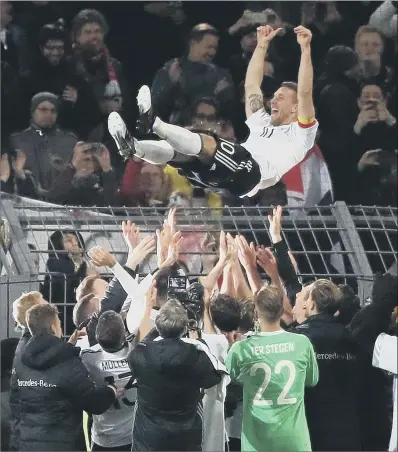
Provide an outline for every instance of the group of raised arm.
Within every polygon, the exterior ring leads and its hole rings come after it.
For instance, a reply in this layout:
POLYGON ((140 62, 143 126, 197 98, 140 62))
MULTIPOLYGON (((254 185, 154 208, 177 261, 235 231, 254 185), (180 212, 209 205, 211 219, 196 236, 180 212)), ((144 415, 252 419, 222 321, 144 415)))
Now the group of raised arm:
MULTIPOLYGON (((282 239, 281 226, 282 209, 279 205, 268 218, 269 222, 269 233, 274 249, 260 245, 255 246, 253 242, 249 244, 243 234, 233 237, 230 233, 220 232, 218 253, 215 252, 215 243, 209 233, 201 244, 203 269, 206 274, 198 279, 205 289, 204 329, 208 333, 216 332, 210 320, 209 302, 213 295, 226 294, 238 300, 251 299, 261 290, 265 283, 260 274, 259 269, 263 270, 268 281, 284 293, 284 319, 288 325, 292 321, 291 312, 294 305, 295 294, 301 290, 301 285, 298 279, 296 264, 282 239)), ((142 339, 154 325, 153 321, 155 316, 152 308, 159 309, 156 305, 156 276, 158 272, 174 265, 179 260, 179 250, 182 239, 176 223, 176 209, 171 209, 161 229, 156 230, 156 235, 148 235, 141 239, 139 227, 129 221, 122 222, 122 233, 129 251, 125 266, 121 266, 110 252, 100 247, 94 247, 88 253, 93 265, 97 267, 108 267, 114 276, 105 296, 101 301, 101 308, 97 317, 107 310, 113 310, 122 314, 125 318, 128 332, 135 335, 140 331, 138 338, 142 339), (137 275, 138 268, 155 250, 157 257, 157 269, 138 282, 137 275)))

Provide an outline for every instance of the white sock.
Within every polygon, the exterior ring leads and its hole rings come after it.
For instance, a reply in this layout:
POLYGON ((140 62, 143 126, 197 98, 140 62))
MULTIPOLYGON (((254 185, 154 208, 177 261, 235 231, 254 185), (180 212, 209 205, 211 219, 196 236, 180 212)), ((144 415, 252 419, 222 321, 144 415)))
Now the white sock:
POLYGON ((153 127, 153 131, 161 138, 167 141, 175 151, 182 154, 191 156, 198 155, 200 152, 202 147, 202 143, 200 135, 192 132, 184 128, 166 123, 161 120, 157 117, 155 120, 153 127))
POLYGON ((135 143, 136 155, 143 160, 153 164, 165 164, 173 159, 175 152, 171 145, 167 142, 163 140, 161 141, 148 140, 142 141, 137 141, 136 139, 135 143))

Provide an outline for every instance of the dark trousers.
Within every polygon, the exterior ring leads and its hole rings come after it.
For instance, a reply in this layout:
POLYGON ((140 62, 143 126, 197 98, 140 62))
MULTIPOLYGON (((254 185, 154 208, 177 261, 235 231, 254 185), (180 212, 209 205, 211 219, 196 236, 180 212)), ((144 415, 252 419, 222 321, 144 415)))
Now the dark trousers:
POLYGON ((94 443, 93 442, 91 450, 94 451, 111 451, 130 452, 131 450, 131 444, 121 446, 117 447, 109 448, 105 448, 101 446, 94 443))
POLYGON ((228 449, 225 450, 229 450, 231 452, 240 452, 241 450, 241 439, 239 438, 231 438, 233 437, 229 438, 228 449))

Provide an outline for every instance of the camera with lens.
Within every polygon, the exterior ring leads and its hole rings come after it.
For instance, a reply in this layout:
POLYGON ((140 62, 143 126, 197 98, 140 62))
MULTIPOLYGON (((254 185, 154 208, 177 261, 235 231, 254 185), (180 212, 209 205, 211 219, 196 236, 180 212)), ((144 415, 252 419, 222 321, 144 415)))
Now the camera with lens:
POLYGON ((189 329, 198 331, 200 322, 202 320, 204 312, 204 286, 199 282, 195 282, 191 283, 188 278, 181 269, 178 269, 168 277, 167 298, 173 298, 178 300, 186 310, 189 321, 189 329))

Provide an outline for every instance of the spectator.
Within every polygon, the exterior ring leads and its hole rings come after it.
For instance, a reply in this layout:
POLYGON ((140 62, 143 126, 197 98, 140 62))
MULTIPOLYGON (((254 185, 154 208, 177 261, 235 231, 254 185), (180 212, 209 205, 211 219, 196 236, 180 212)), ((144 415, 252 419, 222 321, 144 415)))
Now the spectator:
POLYGON ((396 122, 396 118, 388 111, 386 94, 382 86, 368 83, 362 86, 361 94, 358 100, 358 106, 360 111, 356 122, 354 126, 354 131, 358 138, 358 152, 359 156, 365 151, 373 149, 381 149, 391 151, 397 149, 397 139, 396 135, 397 131, 396 122))
POLYGON ((315 73, 318 74, 322 67, 319 67, 328 51, 332 46, 341 45, 350 45, 352 41, 352 37, 356 29, 356 25, 351 21, 346 19, 345 15, 339 12, 338 2, 331 1, 326 3, 305 1, 302 5, 301 10, 301 23, 312 31, 314 42, 312 54, 315 65, 315 73))
POLYGON ((95 110, 90 103, 84 116, 87 133, 94 128, 106 118, 111 111, 123 110, 127 123, 131 121, 131 115, 134 109, 131 103, 128 85, 125 79, 120 62, 112 57, 104 41, 106 35, 108 31, 108 25, 103 15, 95 9, 81 10, 74 18, 71 27, 73 54, 72 63, 77 74, 87 82, 96 100, 95 110))
POLYGON ((365 25, 360 27, 357 32, 355 38, 355 50, 359 58, 362 67, 364 80, 369 84, 376 84, 385 87, 389 84, 393 75, 392 70, 383 64, 382 60, 384 51, 384 40, 380 31, 376 28, 365 25))
POLYGON ((234 108, 234 89, 229 72, 217 66, 212 62, 217 52, 219 41, 219 35, 217 30, 209 24, 199 24, 191 30, 188 40, 186 53, 183 57, 168 61, 156 74, 151 89, 153 106, 159 117, 176 124, 187 124, 194 100, 203 97, 212 97, 216 99, 220 107, 219 113, 222 118, 231 118, 234 108))
POLYGON ((394 169, 396 165, 397 131, 396 120, 388 110, 385 94, 381 86, 373 85, 363 85, 358 104, 360 111, 354 129, 357 139, 356 147, 353 151, 351 167, 353 174, 357 165, 357 189, 349 200, 354 203, 363 203, 385 205, 396 205, 395 187, 396 183, 396 169, 394 175, 394 169))
POLYGON ((167 205, 168 198, 170 193, 170 187, 163 170, 162 166, 149 164, 148 163, 131 159, 128 163, 124 174, 120 191, 124 205, 138 205, 144 207, 167 205))
POLYGON ((20 450, 40 451, 53 450, 76 450, 83 409, 92 414, 100 414, 106 411, 114 401, 118 393, 115 387, 109 384, 96 387, 90 379, 87 372, 78 355, 80 350, 73 345, 71 337, 70 343, 66 343, 61 339, 62 335, 61 325, 57 313, 57 308, 52 304, 34 306, 28 310, 26 316, 28 327, 32 336, 20 355, 15 361, 15 381, 19 388, 20 398, 19 402, 20 418, 20 450))
POLYGON ((10 177, 11 176, 11 172, 9 158, 8 154, 4 153, 1 154, 0 165, 0 183, 1 191, 8 192, 13 192, 13 189, 10 177))
POLYGON ((212 123, 216 122, 220 119, 218 115, 219 111, 219 107, 215 98, 204 98, 200 98, 195 101, 192 106, 192 113, 188 125, 196 123, 202 123, 206 130, 206 124, 203 124, 208 122, 212 123))
POLYGON ((353 149, 355 149, 356 140, 353 129, 358 113, 357 101, 360 90, 358 82, 359 67, 358 58, 352 49, 342 46, 334 46, 327 52, 325 63, 325 70, 316 83, 314 94, 317 116, 320 126, 320 133, 318 143, 328 166, 334 189, 335 199, 345 200, 352 190, 351 181, 353 171, 351 166, 353 149))
POLYGON ((36 58, 40 39, 40 31, 45 24, 54 23, 57 19, 62 18, 69 24, 73 10, 69 5, 60 3, 56 4, 50 1, 39 1, 21 2, 14 2, 13 6, 13 10, 15 10, 15 23, 19 25, 26 33, 30 53, 33 57, 32 59, 36 58))
POLYGON ((72 161, 53 182, 47 196, 48 201, 60 204, 95 206, 104 206, 113 205, 118 187, 117 175, 111 164, 110 154, 107 148, 99 143, 90 143, 78 142, 74 148, 73 153, 72 161))
POLYGON ((373 205, 397 206, 397 150, 393 152, 378 149, 365 152, 358 163, 358 171, 359 173, 357 183, 357 199, 361 202, 360 200, 366 200, 366 203, 373 205))
POLYGON ((145 196, 144 200, 145 204, 149 206, 153 206, 165 204, 166 200, 168 200, 169 190, 162 168, 158 166, 149 164, 144 164, 141 170, 140 175, 140 186, 139 191, 145 196))
POLYGON ((134 422, 135 412, 133 408, 136 402, 136 389, 133 389, 133 382, 127 361, 128 354, 131 348, 126 341, 125 327, 121 316, 113 311, 107 311, 100 316, 96 330, 97 344, 82 352, 81 357, 83 363, 86 367, 92 380, 98 385, 108 382, 119 387, 123 387, 125 391, 122 398, 118 398, 108 410, 100 415, 94 415, 91 433, 92 441, 91 451, 114 450, 120 450, 127 451, 131 450, 131 426, 134 422))
POLYGON ((41 288, 41 292, 46 299, 53 303, 68 303, 68 305, 64 305, 64 309, 60 314, 66 334, 71 334, 74 329, 72 319, 73 306, 75 302, 75 290, 84 278, 93 271, 84 260, 85 246, 83 238, 80 233, 68 230, 56 230, 50 237, 48 244, 48 259, 46 264, 46 268, 49 273, 46 278, 41 288))
POLYGON ((23 152, 17 152, 16 156, 10 157, 6 152, 2 156, 2 176, 1 180, 2 190, 9 193, 14 193, 22 196, 31 197, 37 193, 37 187, 31 173, 24 170, 26 159, 26 154, 23 152))
POLYGON ((338 287, 328 280, 317 280, 297 294, 296 301, 293 311, 296 320, 301 321, 303 313, 306 319, 293 331, 307 336, 313 344, 319 368, 319 381, 317 386, 307 390, 305 400, 306 414, 311 437, 311 443, 313 450, 321 451, 332 450, 361 450, 360 432, 359 391, 358 385, 359 369, 357 358, 357 348, 348 330, 339 322, 335 316, 342 298, 342 294, 338 287))
MULTIPOLYGON (((285 29, 283 35, 286 31, 286 24, 283 24, 278 15, 272 9, 267 10, 257 13, 247 10, 245 10, 242 16, 229 30, 229 34, 240 39, 240 48, 241 52, 232 56, 230 60, 230 70, 235 83, 238 87, 243 82, 244 82, 248 64, 257 45, 257 35, 256 30, 258 26, 267 24, 277 28, 281 26, 285 29)), ((273 77, 274 73, 279 72, 275 83, 278 84, 284 78, 279 69, 283 61, 277 54, 275 50, 276 41, 271 44, 269 53, 264 62, 264 76, 273 77)))
POLYGON ((20 76, 27 74, 29 70, 29 64, 25 34, 23 29, 13 23, 12 22, 12 4, 8 1, 1 1, 0 22, 1 48, 1 61, 7 62, 16 72, 20 76))
POLYGON ((236 141, 234 127, 231 122, 231 121, 223 119, 219 114, 220 109, 216 99, 208 97, 196 99, 192 106, 192 111, 189 117, 188 124, 190 130, 209 131, 214 133, 227 140, 234 142, 236 141))
POLYGON ((76 136, 57 127, 58 99, 54 94, 46 92, 35 94, 31 101, 31 122, 30 127, 21 132, 10 135, 10 146, 16 158, 17 165, 14 169, 16 179, 30 179, 35 188, 35 193, 31 193, 29 197, 38 198, 46 198, 51 185, 71 160, 73 152, 73 148, 77 141, 76 136))
POLYGON ((95 102, 94 97, 90 97, 88 86, 83 79, 73 72, 72 68, 66 57, 67 45, 67 35, 65 30, 63 21, 61 19, 52 24, 45 24, 38 34, 38 41, 39 53, 34 63, 28 76, 23 79, 24 89, 29 100, 36 94, 42 92, 50 92, 58 96, 58 122, 60 126, 73 131, 80 136, 85 133, 82 129, 82 125, 86 119, 83 117, 84 111, 90 103, 95 102))
MULTIPOLYGON (((129 48, 128 52, 130 63, 126 61, 126 65, 130 64, 132 69, 136 75, 135 85, 134 89, 138 89, 145 82, 152 79, 159 66, 163 64, 171 58, 182 53, 184 46, 183 40, 187 33, 186 26, 190 27, 186 20, 184 9, 187 6, 181 2, 149 1, 138 5, 140 6, 134 12, 134 17, 132 26, 133 32, 132 39, 138 44, 134 46, 134 53, 135 59, 131 58, 131 51, 129 48), (136 62, 146 60, 146 64, 137 66, 136 62), (157 30, 156 34, 147 33, 148 29, 157 30), (148 52, 151 52, 151 58, 148 58, 148 52), (161 41, 164 45, 158 46, 161 41), (156 48, 156 52, 152 51, 156 48)), ((131 24, 131 19, 127 18, 128 24, 131 24)))
POLYGON ((201 388, 207 389, 213 387, 221 381, 221 375, 217 372, 207 354, 193 343, 187 343, 181 339, 187 330, 188 324, 188 317, 185 310, 179 302, 170 300, 163 305, 156 319, 156 327, 161 339, 156 341, 150 339, 151 334, 130 353, 128 360, 133 377, 137 379, 137 397, 140 403, 137 408, 133 426, 133 450, 202 450, 202 419, 200 413, 201 388))

